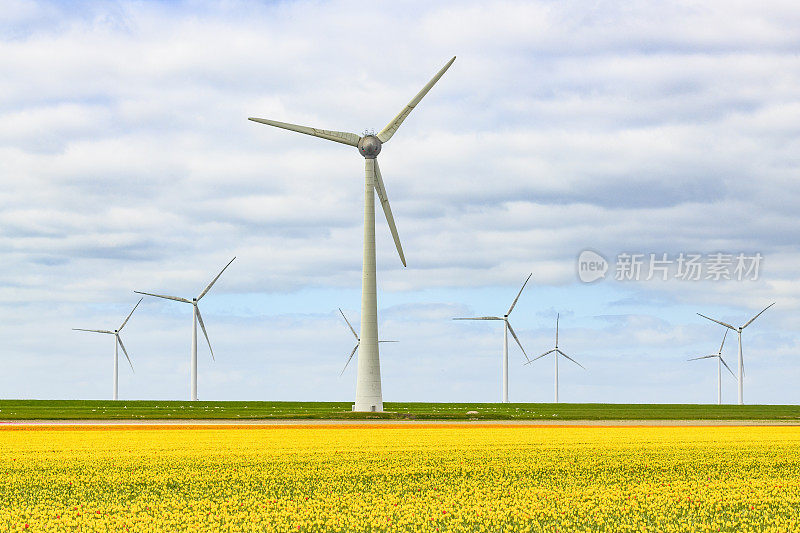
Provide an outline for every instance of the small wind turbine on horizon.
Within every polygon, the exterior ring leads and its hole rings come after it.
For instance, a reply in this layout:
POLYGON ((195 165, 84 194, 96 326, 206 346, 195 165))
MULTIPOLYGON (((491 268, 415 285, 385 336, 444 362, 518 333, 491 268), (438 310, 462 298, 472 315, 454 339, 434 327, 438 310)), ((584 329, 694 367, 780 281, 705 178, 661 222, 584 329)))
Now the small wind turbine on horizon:
POLYGON ((455 60, 454 56, 378 134, 366 132, 363 136, 353 133, 320 129, 259 118, 249 117, 252 121, 356 147, 365 159, 365 181, 362 277, 362 292, 360 342, 354 411, 383 411, 382 393, 378 344, 375 233, 375 193, 377 193, 402 264, 407 266, 377 159, 383 144, 388 142, 404 121, 455 60))
POLYGON ((508 318, 520 297, 527 283, 532 276, 532 272, 525 281, 519 292, 505 315, 502 317, 492 316, 453 318, 453 320, 489 320, 504 321, 503 351, 502 366, 502 384, 501 397, 503 403, 508 403, 508 334, 510 332, 525 356, 526 360, 530 361, 525 351, 511 325, 508 318))
POLYGON ((743 406, 743 383, 744 367, 742 349, 742 330, 745 328, 758 318, 764 312, 775 304, 774 302, 766 307, 743 325, 737 328, 729 324, 709 317, 700 313, 696 313, 702 317, 726 327, 733 331, 737 332, 738 342, 738 374, 737 378, 738 382, 738 404, 743 406))
MULTIPOLYGON (((340 377, 343 374, 360 345, 360 339, 356 332, 344 314, 341 308, 338 308, 341 315, 347 324, 348 327, 355 337, 357 341, 356 345, 351 352, 344 367, 340 373, 340 377)), ((396 343, 399 341, 391 340, 384 340, 386 341, 379 340, 378 343, 396 343)))
POLYGON ((204 335, 207 341, 212 359, 215 360, 212 347, 198 306, 199 301, 205 296, 227 268, 236 258, 235 256, 219 273, 197 297, 190 300, 180 297, 163 295, 139 291, 133 291, 136 293, 176 301, 193 305, 192 334, 192 338, 190 368, 190 400, 197 401, 197 323, 199 322, 204 335))
POLYGON ((140 298, 140 299, 123 322, 119 328, 113 331, 107 330, 99 330, 76 328, 72 328, 73 330, 78 331, 92 332, 97 333, 114 335, 115 339, 114 345, 115 347, 114 354, 113 377, 113 400, 118 400, 118 350, 121 346, 125 355, 133 372, 134 371, 131 360, 124 345, 121 340, 120 333, 131 317, 133 313, 144 298, 140 298))
POLYGON ((544 353, 525 364, 526 365, 530 364, 535 361, 548 355, 554 352, 555 370, 555 403, 559 403, 559 381, 558 360, 558 356, 560 355, 571 361, 585 370, 585 367, 572 358, 567 355, 562 351, 560 349, 558 345, 559 329, 559 324, 560 314, 557 314, 556 332, 555 339, 555 348, 544 353))
POLYGON ((736 376, 724 360, 721 355, 728 331, 726 328, 718 353, 699 357, 687 359, 691 361, 703 359, 716 358, 718 363, 718 405, 722 405, 721 372, 721 368, 723 364, 726 367, 733 377, 736 378, 736 376))

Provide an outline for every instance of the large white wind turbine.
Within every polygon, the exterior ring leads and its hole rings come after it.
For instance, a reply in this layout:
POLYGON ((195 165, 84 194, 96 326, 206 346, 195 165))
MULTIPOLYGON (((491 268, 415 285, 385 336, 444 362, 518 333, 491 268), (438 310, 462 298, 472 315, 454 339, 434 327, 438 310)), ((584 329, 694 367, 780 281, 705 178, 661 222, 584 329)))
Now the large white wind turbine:
POLYGON ((525 364, 529 364, 552 353, 554 354, 555 368, 555 403, 559 403, 558 356, 560 355, 576 364, 585 370, 585 367, 564 353, 558 346, 558 340, 559 322, 560 314, 557 314, 556 332, 555 341, 555 348, 544 353, 525 364))
POLYGON ((121 346, 133 372, 133 368, 131 360, 124 345, 121 340, 120 333, 129 320, 135 310, 144 298, 141 298, 134 307, 118 329, 113 331, 105 330, 97 330, 77 328, 73 328, 73 330, 115 335, 114 347, 115 346, 114 354, 113 377, 113 400, 118 400, 118 350, 121 346))
POLYGON ((184 298, 137 291, 133 291, 142 294, 189 304, 193 306, 191 357, 190 368, 190 400, 197 401, 197 325, 198 321, 208 344, 212 359, 213 360, 214 356, 204 323, 198 307, 199 302, 209 291, 222 274, 235 259, 235 256, 219 273, 197 297, 190 300, 184 298))
POLYGON ((249 120, 357 147, 365 161, 365 184, 362 280, 361 328, 355 403, 353 411, 383 411, 378 343, 375 245, 375 192, 379 198, 400 258, 405 267, 406 262, 390 207, 386 190, 376 158, 381 150, 382 144, 388 142, 403 122, 454 61, 454 56, 391 121, 378 135, 367 133, 363 136, 352 133, 319 129, 259 118, 249 118, 249 120))
POLYGON ((696 313, 700 316, 724 326, 736 332, 738 337, 738 374, 737 378, 738 382, 738 404, 743 406, 743 381, 744 367, 742 351, 742 330, 752 323, 754 321, 764 312, 775 304, 775 302, 766 307, 743 325, 737 328, 729 324, 709 317, 699 313, 696 313))
POLYGON ((722 364, 726 367, 732 376, 736 377, 721 355, 728 331, 726 328, 718 353, 705 356, 690 358, 689 361, 691 361, 703 359, 716 358, 718 363, 718 405, 722 405, 721 370, 722 364))
POLYGON ((508 334, 510 332, 525 356, 526 360, 530 361, 516 334, 511 326, 508 318, 516 304, 521 294, 532 275, 532 272, 525 281, 519 292, 507 312, 503 317, 492 316, 455 318, 452 320, 495 320, 504 322, 503 350, 502 367, 502 384, 501 397, 503 403, 508 403, 508 334))
MULTIPOLYGON (((339 308, 340 313, 350 330, 353 334, 357 341, 356 345, 351 352, 343 369, 340 373, 340 377, 343 374, 360 345, 361 341, 358 335, 344 314, 341 308, 339 308)), ((394 343, 399 342, 394 340, 379 340, 378 343, 394 343)))

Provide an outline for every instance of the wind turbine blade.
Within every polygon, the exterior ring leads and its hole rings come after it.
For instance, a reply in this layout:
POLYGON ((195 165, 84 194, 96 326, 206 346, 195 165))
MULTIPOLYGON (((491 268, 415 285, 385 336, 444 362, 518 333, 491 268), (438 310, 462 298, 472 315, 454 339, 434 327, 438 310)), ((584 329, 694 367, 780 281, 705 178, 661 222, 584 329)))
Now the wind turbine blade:
POLYGON ((400 341, 394 340, 380 340, 377 342, 382 343, 397 343, 400 341))
POLYGON ((356 344, 347 360, 347 361, 343 369, 340 373, 340 377, 343 374, 357 350, 359 346, 360 342, 356 344))
POLYGON ((456 57, 454 56, 422 89, 392 120, 382 131, 377 134, 378 139, 383 143, 388 141, 415 107, 455 61, 456 57))
POLYGON ((586 371, 585 367, 569 356, 567 355, 559 349, 555 351, 559 354, 571 361, 579 366, 586 371))
POLYGON ((557 315, 557 319, 555 344, 556 348, 558 346, 559 326, 560 313, 558 314, 557 315))
POLYGON ((482 317, 477 317, 457 318, 453 318, 453 320, 504 320, 504 319, 500 317, 490 316, 484 316, 482 317))
POLYGON ((753 322, 755 320, 764 312, 775 304, 775 302, 773 302, 773 303, 769 305, 743 325, 742 328, 743 329, 753 322))
POLYGON ((717 354, 712 354, 710 355, 692 358, 688 359, 688 361, 691 361, 703 359, 714 358, 719 357, 719 355, 717 354))
POLYGON ((526 360, 530 361, 524 349, 519 340, 510 323, 506 320, 506 324, 512 336, 522 351, 525 356, 526 360))
POLYGON ((726 339, 727 333, 728 330, 726 328, 724 335, 720 348, 718 354, 719 355, 722 353, 723 347, 726 339))
POLYGON ((711 321, 717 323, 735 331, 739 331, 734 327, 729 324, 720 321, 709 317, 699 313, 697 313, 698 315, 711 321))
POLYGON ((397 230, 382 177, 377 160, 378 159, 365 159, 367 165, 369 165, 369 161, 373 161, 375 176, 375 188, 379 198, 393 239, 403 265, 407 266, 397 230))
POLYGON ((233 257, 229 262, 209 284, 201 293, 197 298, 198 301, 209 291, 222 274, 230 265, 237 257, 233 257))
POLYGON ((525 281, 519 292, 514 300, 511 305, 506 315, 510 315, 527 283, 533 274, 531 273, 525 281))
POLYGON ((352 326, 349 322, 341 309, 342 308, 338 308, 341 314, 354 336, 357 340, 358 342, 359 338, 358 335, 352 326))
POLYGON ((116 333, 116 339, 123 351, 127 359, 132 370, 135 373, 131 360, 124 345, 121 340, 121 338, 118 333, 117 335, 116 333))
POLYGON ((361 137, 353 133, 319 129, 287 123, 266 119, 250 117, 248 120, 280 128, 293 131, 352 146, 357 146, 361 137))
POLYGON ((544 353, 525 363, 525 365, 527 365, 547 355, 556 351, 555 349, 552 349, 544 353))
POLYGON ((75 328, 71 328, 74 330, 78 331, 93 332, 107 334, 114 334, 114 332, 106 330, 97 330, 89 329, 75 328))
POLYGON ((736 378, 736 375, 724 360, 722 357, 719 357, 719 358, 722 363, 729 371, 734 378, 736 378))
POLYGON ((208 335, 200 312, 199 307, 195 306, 197 314, 198 321, 201 327, 203 333, 207 341, 210 351, 213 360, 215 361, 215 359, 208 335))
POLYGON ((140 298, 140 299, 126 318, 122 324, 117 331, 121 331, 127 323, 130 318, 135 310, 141 302, 142 302, 143 298, 140 298))
POLYGON ((191 304, 192 302, 190 300, 183 298, 172 296, 163 295, 157 294, 138 291, 133 291, 138 294, 148 295, 165 299, 167 299, 191 304))

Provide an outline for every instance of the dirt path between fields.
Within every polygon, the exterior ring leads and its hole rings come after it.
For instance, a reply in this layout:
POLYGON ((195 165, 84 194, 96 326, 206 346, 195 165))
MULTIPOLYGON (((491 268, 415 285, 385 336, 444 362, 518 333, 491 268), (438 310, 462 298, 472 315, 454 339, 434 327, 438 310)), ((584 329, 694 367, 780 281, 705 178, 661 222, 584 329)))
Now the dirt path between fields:
POLYGON ((344 420, 296 419, 283 420, 277 419, 207 419, 151 420, 0 420, 0 428, 12 426, 232 426, 375 426, 390 425, 395 427, 436 425, 469 426, 517 426, 536 427, 559 426, 604 427, 630 427, 655 426, 659 427, 684 426, 800 426, 800 420, 542 420, 391 420, 387 419, 375 420, 344 420))

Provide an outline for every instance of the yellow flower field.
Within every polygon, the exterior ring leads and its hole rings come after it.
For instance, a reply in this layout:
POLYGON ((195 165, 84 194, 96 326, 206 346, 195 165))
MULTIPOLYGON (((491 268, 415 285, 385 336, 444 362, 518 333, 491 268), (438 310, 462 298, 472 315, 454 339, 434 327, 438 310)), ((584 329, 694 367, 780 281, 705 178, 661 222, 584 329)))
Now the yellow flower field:
POLYGON ((779 531, 800 532, 800 427, 526 427, 429 425, 425 426, 226 427, 0 428, 0 531, 447 531, 779 531))

